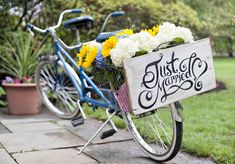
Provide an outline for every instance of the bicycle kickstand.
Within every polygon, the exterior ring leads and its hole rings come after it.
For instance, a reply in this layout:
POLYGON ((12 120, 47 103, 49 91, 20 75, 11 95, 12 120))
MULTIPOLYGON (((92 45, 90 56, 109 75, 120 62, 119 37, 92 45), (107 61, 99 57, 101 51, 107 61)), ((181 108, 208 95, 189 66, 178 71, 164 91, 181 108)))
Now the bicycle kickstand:
POLYGON ((114 111, 111 115, 108 113, 109 109, 106 109, 106 113, 108 116, 108 118, 96 132, 89 140, 81 149, 78 154, 82 153, 84 150, 93 140, 101 131, 105 126, 106 125, 109 123, 110 123, 113 129, 112 129, 108 131, 103 133, 101 137, 101 139, 103 139, 114 134, 114 133, 118 131, 115 125, 112 120, 111 120, 113 116, 118 112, 116 111, 114 111))
POLYGON ((87 119, 87 118, 83 109, 81 105, 79 100, 78 99, 77 103, 80 111, 83 118, 83 119, 87 119))

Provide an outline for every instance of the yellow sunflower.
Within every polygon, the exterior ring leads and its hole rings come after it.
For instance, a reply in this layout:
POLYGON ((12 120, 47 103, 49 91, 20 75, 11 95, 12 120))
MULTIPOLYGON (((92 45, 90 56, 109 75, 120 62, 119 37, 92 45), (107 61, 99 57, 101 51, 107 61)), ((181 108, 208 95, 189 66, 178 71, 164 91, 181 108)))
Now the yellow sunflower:
POLYGON ((82 66, 83 68, 87 68, 91 66, 91 65, 94 61, 98 53, 98 48, 97 46, 83 45, 80 51, 81 52, 77 54, 77 57, 79 57, 79 61, 77 62, 78 66, 82 66))
POLYGON ((98 53, 98 47, 96 46, 92 46, 94 47, 90 46, 89 49, 89 51, 86 56, 85 61, 91 63, 94 61, 98 53))
POLYGON ((117 36, 128 35, 132 35, 134 33, 133 30, 134 29, 125 29, 121 31, 115 35, 115 36, 119 37, 117 36))
POLYGON ((140 31, 145 31, 152 35, 152 36, 156 36, 159 31, 159 25, 155 26, 153 26, 152 29, 146 29, 140 31))
POLYGON ((87 45, 83 45, 80 51, 77 55, 77 57, 79 57, 83 58, 86 54, 89 48, 87 45))
POLYGON ((86 61, 82 63, 82 67, 85 68, 89 68, 91 65, 91 63, 86 61))
POLYGON ((109 55, 110 57, 110 53, 111 49, 115 48, 118 41, 117 37, 116 36, 112 36, 104 42, 102 46, 102 52, 101 53, 104 58, 108 57, 109 55))
POLYGON ((79 58, 79 62, 78 60, 77 64, 79 67, 82 66, 83 60, 80 56, 79 58))

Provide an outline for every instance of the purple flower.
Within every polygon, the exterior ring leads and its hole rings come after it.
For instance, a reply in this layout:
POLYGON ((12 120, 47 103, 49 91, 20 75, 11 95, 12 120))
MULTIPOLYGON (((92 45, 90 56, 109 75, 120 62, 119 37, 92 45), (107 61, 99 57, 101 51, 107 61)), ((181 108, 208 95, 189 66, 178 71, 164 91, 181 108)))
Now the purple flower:
POLYGON ((14 83, 14 79, 9 76, 6 76, 5 80, 3 80, 3 83, 14 83))
POLYGON ((17 79, 15 79, 14 83, 16 84, 20 84, 21 82, 21 80, 17 79))
POLYGON ((105 65, 104 59, 101 53, 101 48, 103 47, 99 46, 98 49, 99 47, 98 51, 98 55, 97 55, 95 60, 96 64, 96 65, 98 68, 102 68, 106 66, 105 65))

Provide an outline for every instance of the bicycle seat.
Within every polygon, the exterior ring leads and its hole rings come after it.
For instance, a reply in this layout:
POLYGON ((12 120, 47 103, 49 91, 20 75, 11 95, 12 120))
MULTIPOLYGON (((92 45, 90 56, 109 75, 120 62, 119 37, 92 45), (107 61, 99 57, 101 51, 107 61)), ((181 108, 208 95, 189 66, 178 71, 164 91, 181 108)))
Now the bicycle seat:
POLYGON ((79 28, 83 26, 86 26, 92 23, 93 23, 94 19, 92 16, 81 16, 79 17, 70 19, 64 22, 64 28, 72 28, 74 27, 79 28))
POLYGON ((97 36, 96 41, 97 42, 101 43, 108 39, 109 37, 113 36, 117 33, 123 30, 119 30, 117 31, 109 32, 105 32, 101 33, 97 36))

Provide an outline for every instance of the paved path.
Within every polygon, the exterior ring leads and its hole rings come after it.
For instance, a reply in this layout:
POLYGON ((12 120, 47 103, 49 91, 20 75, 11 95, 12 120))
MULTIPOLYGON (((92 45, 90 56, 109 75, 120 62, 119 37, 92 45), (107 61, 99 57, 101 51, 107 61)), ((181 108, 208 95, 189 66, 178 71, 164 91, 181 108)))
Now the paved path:
MULTIPOLYGON (((98 128, 103 124, 99 121, 92 119, 87 120, 84 125, 75 128, 71 126, 70 121, 66 120, 61 120, 48 111, 44 109, 41 114, 30 116, 12 116, 4 113, 4 109, 0 109, 0 164, 76 164, 95 164, 99 163, 118 164, 154 164, 156 162, 148 158, 141 151, 137 145, 135 144, 130 135, 126 130, 121 130, 113 136, 106 139, 102 140, 97 137, 87 149, 81 155, 77 155, 79 150, 98 128)), ((174 164, 185 164, 189 163, 194 164, 211 164, 215 163, 208 159, 195 157, 186 153, 180 152, 173 160, 167 163, 174 164)))

